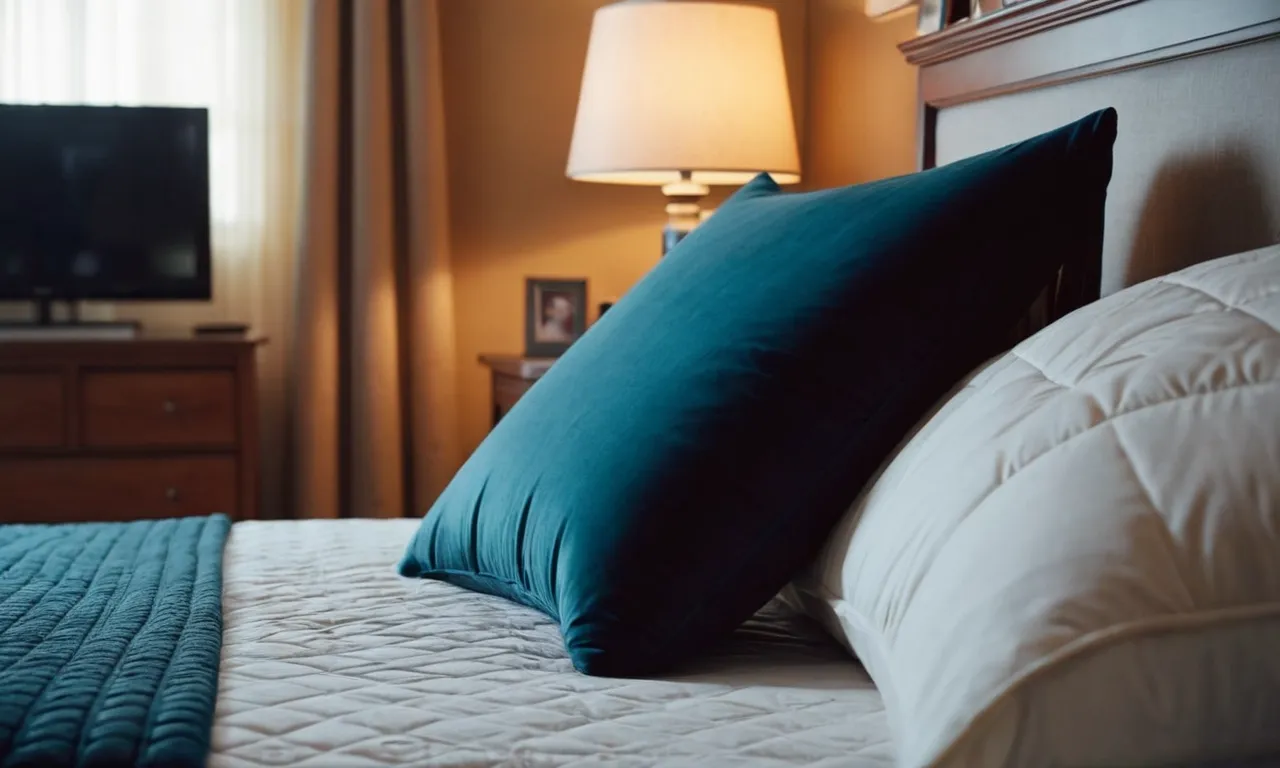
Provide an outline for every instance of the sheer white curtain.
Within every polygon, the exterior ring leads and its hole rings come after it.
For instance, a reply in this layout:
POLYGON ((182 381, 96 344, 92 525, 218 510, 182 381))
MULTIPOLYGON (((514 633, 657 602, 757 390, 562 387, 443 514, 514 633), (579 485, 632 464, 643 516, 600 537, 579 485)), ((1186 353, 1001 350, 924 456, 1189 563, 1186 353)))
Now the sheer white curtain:
MULTIPOLYGON (((152 329, 186 330, 195 322, 220 320, 246 322, 271 339, 261 356, 264 456, 278 456, 283 430, 284 361, 290 342, 291 289, 295 256, 303 111, 306 0, 0 0, 0 103, 26 103, 197 106, 209 108, 214 297, 211 303, 103 305, 85 307, 86 317, 139 319, 152 329)), ((276 466, 264 472, 267 510, 278 495, 276 466)))
POLYGON ((146 314, 152 325, 186 326, 195 318, 262 321, 263 292, 274 282, 255 279, 262 270, 273 271, 279 260, 292 258, 291 232, 295 216, 296 136, 300 136, 301 38, 305 23, 305 4, 297 0, 0 0, 0 102, 25 103, 202 106, 210 109, 211 197, 214 222, 215 300, 210 306, 129 307, 130 315, 146 314))

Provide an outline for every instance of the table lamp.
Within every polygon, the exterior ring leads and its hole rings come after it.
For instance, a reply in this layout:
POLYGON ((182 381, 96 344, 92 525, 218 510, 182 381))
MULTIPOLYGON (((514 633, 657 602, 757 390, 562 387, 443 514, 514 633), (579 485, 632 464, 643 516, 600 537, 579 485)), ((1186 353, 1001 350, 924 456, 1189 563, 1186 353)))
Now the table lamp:
POLYGON ((567 169, 569 178, 590 182, 660 186, 667 197, 668 221, 662 238, 664 254, 697 225, 702 216, 699 203, 713 185, 742 185, 760 172, 768 172, 781 185, 800 181, 800 165, 778 19, 774 10, 756 5, 690 0, 626 0, 597 9, 593 22, 567 169))

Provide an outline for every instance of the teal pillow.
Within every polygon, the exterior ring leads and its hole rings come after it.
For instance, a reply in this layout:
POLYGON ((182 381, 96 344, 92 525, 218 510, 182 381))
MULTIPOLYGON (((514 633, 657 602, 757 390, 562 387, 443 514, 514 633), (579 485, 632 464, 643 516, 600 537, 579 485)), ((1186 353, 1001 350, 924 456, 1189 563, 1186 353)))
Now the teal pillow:
POLYGON ((1099 250, 1117 114, 1109 109, 1037 138, 927 172, 848 188, 784 195, 767 175, 750 182, 668 255, 563 356, 487 437, 425 516, 400 565, 401 574, 439 579, 535 607, 558 620, 575 668, 592 675, 633 676, 662 672, 717 641, 772 597, 814 553, 863 484, 930 404, 993 350, 1064 261, 1099 250))

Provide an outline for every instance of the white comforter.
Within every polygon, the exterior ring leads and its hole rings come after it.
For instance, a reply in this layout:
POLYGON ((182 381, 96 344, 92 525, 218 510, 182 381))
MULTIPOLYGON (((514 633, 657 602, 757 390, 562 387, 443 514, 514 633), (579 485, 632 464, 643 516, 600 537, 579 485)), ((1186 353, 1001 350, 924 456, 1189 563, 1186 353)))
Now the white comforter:
POLYGON ((888 766, 893 757, 881 699, 862 668, 810 625, 773 609, 739 632, 726 649, 693 671, 663 680, 590 679, 571 670, 555 624, 534 611, 437 582, 401 579, 393 568, 418 521, 349 521, 237 523, 227 545, 224 596, 225 631, 211 763, 214 768, 261 766, 643 766, 888 766))

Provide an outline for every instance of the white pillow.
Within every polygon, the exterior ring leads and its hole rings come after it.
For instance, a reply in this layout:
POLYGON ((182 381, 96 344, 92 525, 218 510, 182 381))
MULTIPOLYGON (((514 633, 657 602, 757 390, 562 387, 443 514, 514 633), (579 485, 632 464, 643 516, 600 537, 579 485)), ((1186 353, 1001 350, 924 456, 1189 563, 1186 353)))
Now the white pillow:
POLYGON ((920 428, 852 507, 818 560, 793 586, 804 604, 859 656, 884 695, 901 765, 959 767, 1066 765, 1161 765, 1280 752, 1280 308, 1280 246, 1198 265, 1102 299, 1046 329, 979 371, 920 428))

